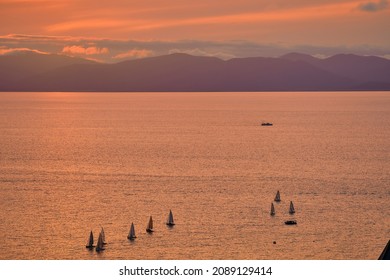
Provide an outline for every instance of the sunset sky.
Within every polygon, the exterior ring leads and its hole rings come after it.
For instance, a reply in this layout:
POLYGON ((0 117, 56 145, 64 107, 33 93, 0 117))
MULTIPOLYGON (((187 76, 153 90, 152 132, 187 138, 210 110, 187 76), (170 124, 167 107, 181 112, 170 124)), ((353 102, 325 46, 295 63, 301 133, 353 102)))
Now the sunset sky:
POLYGON ((276 56, 292 51, 298 51, 320 56, 325 56, 337 53, 354 53, 366 55, 377 55, 390 58, 390 3, 386 0, 298 0, 294 1, 280 0, 227 0, 221 1, 199 0, 195 1, 183 0, 145 0, 141 1, 125 0, 98 1, 94 0, 0 0, 0 55, 9 54, 17 51, 32 50, 45 53, 54 53, 85 57, 96 60, 112 62, 129 59, 179 52, 184 52, 197 55, 211 55, 223 58, 255 56, 276 56))

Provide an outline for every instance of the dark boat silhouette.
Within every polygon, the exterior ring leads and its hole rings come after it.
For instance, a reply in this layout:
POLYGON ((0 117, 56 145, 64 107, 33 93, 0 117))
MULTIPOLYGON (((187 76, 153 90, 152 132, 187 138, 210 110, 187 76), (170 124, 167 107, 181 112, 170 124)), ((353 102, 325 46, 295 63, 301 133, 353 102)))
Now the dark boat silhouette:
POLYGON ((103 242, 103 239, 102 232, 99 233, 98 241, 96 247, 95 251, 96 250, 98 252, 105 250, 103 242))
POLYGON ((280 194, 279 190, 278 190, 274 199, 275 202, 280 202, 281 201, 280 194))
POLYGON ((297 221, 295 220, 289 220, 285 221, 285 224, 288 225, 296 225, 297 223, 297 221))
POLYGON ((153 231, 153 220, 151 215, 146 229, 146 232, 151 233, 153 233, 154 229, 153 231))
POLYGON ((275 210, 274 205, 275 204, 271 203, 271 208, 270 215, 273 216, 275 215, 275 210))
POLYGON ((291 215, 295 213, 295 209, 292 201, 290 201, 289 214, 291 214, 291 215))
POLYGON ((129 240, 134 240, 136 238, 134 225, 132 222, 129 233, 127 237, 129 240))
POLYGON ((166 224, 166 225, 171 227, 175 225, 173 217, 172 211, 170 210, 166 224))
POLYGON ((94 242, 94 239, 92 230, 91 230, 88 242, 86 245, 86 248, 91 249, 96 246, 93 245, 94 242))
POLYGON ((378 260, 390 260, 390 239, 387 244, 379 257, 378 260))

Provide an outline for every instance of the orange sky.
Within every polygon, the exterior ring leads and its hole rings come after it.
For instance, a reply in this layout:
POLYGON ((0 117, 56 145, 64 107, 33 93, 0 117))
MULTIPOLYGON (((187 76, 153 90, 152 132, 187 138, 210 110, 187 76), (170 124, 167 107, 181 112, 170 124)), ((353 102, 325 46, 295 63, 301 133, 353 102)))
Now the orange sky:
MULTIPOLYGON (((382 55, 390 55, 390 5, 387 0, 298 0, 294 1, 278 0, 227 0, 221 1, 199 0, 195 1, 183 0, 115 0, 107 1, 85 0, 0 0, 0 54, 18 48, 28 48, 51 53, 57 43, 56 52, 71 53, 88 56, 99 55, 114 57, 133 57, 160 54, 160 50, 140 46, 127 46, 119 49, 102 43, 104 38, 107 42, 131 41, 144 42, 159 41, 173 44, 171 50, 176 47, 173 42, 183 41, 210 42, 222 42, 243 41, 261 45, 276 46, 287 49, 294 46, 310 46, 331 48, 372 49, 380 50, 382 55), (44 38, 50 47, 44 48, 44 43, 35 46, 37 36, 44 38), (10 40, 21 34, 25 36, 23 40, 10 40), (68 43, 63 42, 67 37, 68 43), (35 41, 30 39, 34 35, 35 41)), ((227 56, 236 54, 221 45, 220 52, 227 56)), ((200 48, 196 43, 192 49, 207 53, 211 51, 200 48)))

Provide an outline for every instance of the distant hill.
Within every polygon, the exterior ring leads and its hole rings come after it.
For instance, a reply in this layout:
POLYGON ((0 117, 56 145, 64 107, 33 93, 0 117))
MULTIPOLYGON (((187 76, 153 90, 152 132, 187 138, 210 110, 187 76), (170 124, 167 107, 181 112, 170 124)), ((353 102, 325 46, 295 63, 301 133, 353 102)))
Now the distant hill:
POLYGON ((294 61, 304 61, 314 66, 335 74, 341 77, 346 77, 355 81, 356 89, 367 87, 369 85, 374 91, 376 87, 383 87, 388 89, 388 85, 390 82, 390 62, 389 60, 373 56, 359 56, 351 54, 340 54, 324 59, 319 59, 302 54, 288 54, 282 57, 282 58, 294 61))
POLYGON ((390 90, 390 60, 377 57, 339 54, 325 59, 316 58, 305 54, 291 53, 278 58, 270 58, 256 57, 231 59, 226 61, 212 57, 202 57, 183 54, 174 54, 127 61, 114 64, 103 64, 82 59, 56 55, 48 55, 33 53, 25 53, 17 55, 0 56, 0 91, 325 91, 348 90, 390 90))
POLYGON ((14 90, 19 87, 21 82, 26 78, 35 76, 52 71, 55 69, 70 65, 87 64, 97 64, 94 62, 79 58, 75 58, 67 56, 51 54, 43 54, 27 51, 8 55, 0 56, 0 90, 14 90))

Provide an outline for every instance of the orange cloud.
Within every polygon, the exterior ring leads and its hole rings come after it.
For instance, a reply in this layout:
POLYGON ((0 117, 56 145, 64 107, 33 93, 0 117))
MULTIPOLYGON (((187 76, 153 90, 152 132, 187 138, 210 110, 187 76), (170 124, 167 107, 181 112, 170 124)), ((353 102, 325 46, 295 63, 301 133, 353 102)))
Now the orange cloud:
MULTIPOLYGON (((273 22, 303 21, 324 18, 331 18, 337 16, 347 15, 356 10, 357 5, 361 2, 351 1, 340 3, 330 3, 313 4, 309 6, 296 8, 286 8, 278 10, 267 10, 251 12, 241 12, 211 16, 203 16, 195 17, 189 13, 187 17, 173 16, 165 19, 157 16, 154 18, 146 16, 141 12, 138 16, 136 12, 130 19, 122 15, 118 18, 109 17, 103 18, 99 16, 96 18, 87 18, 79 20, 60 22, 47 26, 46 30, 50 32, 65 32, 75 30, 106 29, 115 28, 116 30, 127 31, 149 30, 174 27, 203 25, 214 24, 228 24, 251 23, 257 23, 275 21, 273 22)), ((120 14, 118 9, 111 14, 120 14)))
POLYGON ((109 53, 109 49, 105 47, 101 48, 95 47, 94 46, 90 47, 86 47, 74 45, 70 46, 65 46, 62 50, 63 53, 69 54, 88 55, 94 55, 107 54, 109 53))
POLYGON ((45 52, 39 50, 27 48, 9 48, 2 46, 4 47, 0 47, 0 55, 4 55, 9 54, 20 52, 33 52, 41 54, 47 54, 49 53, 45 52))
MULTIPOLYGON (((0 0, 0 34, 12 34, 0 36, 0 46, 15 47, 24 47, 57 53, 69 54, 74 53, 78 56, 93 57, 92 53, 99 53, 97 49, 85 50, 89 47, 109 48, 109 54, 99 56, 111 61, 120 59, 115 57, 138 57, 150 55, 139 50, 147 49, 157 55, 176 49, 192 53, 232 53, 229 48, 219 51, 217 47, 211 49, 204 45, 191 45, 191 41, 231 41, 238 40, 270 44, 274 43, 290 45, 343 46, 350 47, 368 45, 389 49, 389 42, 386 28, 390 14, 390 0, 318 0, 314 1, 304 0, 291 1, 277 0, 260 0, 224 1, 223 5, 218 1, 200 0, 191 2, 179 0, 151 1, 133 1, 125 0, 103 1, 84 0, 80 1, 70 0, 0 0), (128 42, 129 38, 143 42, 156 41, 169 42, 169 45, 150 43, 139 43, 128 42), (188 40, 188 44, 170 44, 180 40, 188 40), (111 44, 112 39, 117 42, 111 44)), ((261 50, 253 49, 252 55, 262 54, 261 50)))
POLYGON ((326 4, 301 8, 281 10, 277 11, 269 11, 246 13, 242 13, 227 15, 181 19, 150 22, 143 25, 139 25, 129 28, 135 30, 141 30, 165 28, 177 26, 196 25, 219 24, 257 23, 275 21, 273 22, 303 21, 324 18, 329 18, 341 16, 349 14, 355 10, 356 10, 356 2, 345 2, 347 3, 331 4, 326 4))
MULTIPOLYGON (((73 30, 88 29, 101 28, 115 28, 127 25, 130 23, 128 20, 105 19, 84 19, 86 20, 81 20, 64 22, 51 25, 46 28, 48 32, 61 32, 73 30)), ((136 23, 133 20, 132 24, 136 23)))
POLYGON ((115 59, 132 58, 141 58, 148 57, 153 55, 153 52, 149 50, 144 49, 140 50, 141 49, 133 49, 126 52, 118 54, 119 55, 114 56, 115 59))

